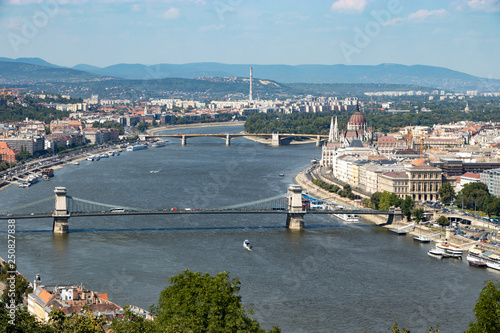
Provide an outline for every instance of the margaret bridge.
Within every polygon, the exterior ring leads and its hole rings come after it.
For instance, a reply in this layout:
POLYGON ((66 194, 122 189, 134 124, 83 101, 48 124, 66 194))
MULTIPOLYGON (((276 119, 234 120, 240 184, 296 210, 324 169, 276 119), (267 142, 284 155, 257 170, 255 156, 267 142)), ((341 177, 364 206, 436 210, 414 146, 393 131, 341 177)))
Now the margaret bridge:
POLYGON ((250 133, 238 133, 230 134, 226 133, 214 134, 180 134, 157 134, 141 135, 139 136, 140 140, 145 141, 157 138, 175 138, 180 139, 182 145, 186 145, 187 139, 201 137, 214 137, 223 139, 226 141, 226 145, 229 146, 232 138, 241 137, 245 137, 269 139, 272 146, 278 146, 290 143, 293 139, 302 138, 315 140, 316 146, 320 146, 324 140, 329 136, 325 135, 295 134, 271 133, 249 134, 250 133))
MULTIPOLYGON (((312 208, 304 207, 302 189, 299 185, 290 185, 286 194, 276 196, 255 201, 218 208, 202 209, 176 209, 168 208, 157 210, 152 210, 101 203, 69 196, 65 187, 56 187, 54 191, 55 195, 20 206, 7 209, 0 210, 0 220, 37 219, 53 219, 53 233, 62 234, 69 232, 69 219, 77 217, 147 215, 167 215, 171 216, 189 214, 281 214, 286 215, 286 227, 293 230, 304 230, 304 214, 375 214, 388 216, 387 224, 402 220, 402 215, 400 211, 380 211, 368 209, 340 209, 312 208), (53 211, 51 207, 56 207, 53 211)), ((314 199, 316 204, 321 204, 321 200, 314 199)))

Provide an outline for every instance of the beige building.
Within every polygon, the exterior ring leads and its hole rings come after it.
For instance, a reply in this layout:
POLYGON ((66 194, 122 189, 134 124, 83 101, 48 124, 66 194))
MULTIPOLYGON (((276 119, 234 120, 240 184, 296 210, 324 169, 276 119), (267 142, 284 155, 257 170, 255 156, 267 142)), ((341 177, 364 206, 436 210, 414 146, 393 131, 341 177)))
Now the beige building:
POLYGON ((49 315, 53 310, 60 309, 64 314, 68 316, 74 313, 81 313, 83 308, 86 306, 96 315, 104 315, 108 321, 123 314, 123 309, 114 303, 109 301, 106 293, 99 293, 86 289, 81 286, 59 286, 47 287, 43 285, 39 275, 37 275, 33 285, 33 293, 28 294, 28 312, 36 317, 40 320, 46 322, 49 320, 49 315))

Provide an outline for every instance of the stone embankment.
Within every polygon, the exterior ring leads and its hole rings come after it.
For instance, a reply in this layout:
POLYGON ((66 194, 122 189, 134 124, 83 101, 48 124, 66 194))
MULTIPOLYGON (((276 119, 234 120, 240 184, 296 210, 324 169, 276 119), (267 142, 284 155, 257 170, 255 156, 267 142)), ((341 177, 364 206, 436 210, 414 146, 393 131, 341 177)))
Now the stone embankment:
MULTIPOLYGON (((315 166, 306 169, 299 173, 295 178, 295 182, 308 192, 313 196, 323 200, 333 202, 353 208, 361 208, 361 202, 351 200, 332 193, 325 190, 316 185, 311 180, 318 179, 335 184, 324 177, 320 177, 315 171, 315 166)), ((416 225, 413 229, 408 232, 409 236, 414 237, 422 235, 432 237, 432 241, 438 242, 446 240, 465 249, 478 245, 478 247, 484 250, 489 250, 499 252, 497 247, 482 243, 478 244, 478 241, 472 241, 462 236, 453 234, 446 238, 446 232, 444 228, 435 227, 423 225, 416 225)), ((398 223, 386 225, 387 219, 387 215, 364 215, 359 217, 366 222, 371 223, 392 229, 396 229, 408 225, 408 223, 398 223)))

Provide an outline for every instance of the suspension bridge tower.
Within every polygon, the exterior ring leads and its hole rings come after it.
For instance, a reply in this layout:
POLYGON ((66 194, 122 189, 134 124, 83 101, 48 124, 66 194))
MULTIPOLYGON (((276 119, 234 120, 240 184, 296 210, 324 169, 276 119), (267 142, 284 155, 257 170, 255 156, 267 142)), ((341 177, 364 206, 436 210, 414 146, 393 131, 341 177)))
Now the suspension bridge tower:
POLYGON ((288 211, 286 223, 287 228, 294 230, 304 230, 304 217, 305 211, 302 204, 302 188, 298 185, 290 185, 288 188, 288 211))
POLYGON ((70 216, 67 210, 67 192, 65 187, 56 187, 54 191, 55 195, 55 210, 52 215, 54 219, 53 222, 53 233, 58 234, 64 234, 69 232, 68 220, 70 216))

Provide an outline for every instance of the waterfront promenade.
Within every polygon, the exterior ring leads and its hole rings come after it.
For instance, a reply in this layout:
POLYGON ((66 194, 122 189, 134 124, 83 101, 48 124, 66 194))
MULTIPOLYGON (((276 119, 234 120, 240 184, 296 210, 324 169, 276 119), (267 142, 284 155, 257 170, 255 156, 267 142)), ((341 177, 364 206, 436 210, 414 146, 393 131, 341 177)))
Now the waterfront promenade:
MULTIPOLYGON (((318 179, 331 183, 328 179, 315 172, 315 167, 313 166, 304 170, 297 175, 294 180, 299 185, 313 196, 323 200, 337 203, 346 206, 356 208, 361 207, 361 203, 340 196, 327 191, 314 184, 311 180, 318 179)), ((446 232, 444 228, 435 227, 424 225, 415 225, 413 229, 408 232, 409 236, 413 237, 421 235, 430 237, 434 235, 432 241, 439 242, 446 240, 457 245, 465 249, 469 248, 476 245, 484 250, 493 251, 500 254, 499 249, 486 243, 481 243, 471 240, 459 235, 453 234, 446 239, 446 232), (436 234, 440 234, 442 236, 435 236, 436 234)), ((410 224, 408 223, 402 223, 386 225, 387 218, 385 216, 373 215, 364 215, 360 217, 366 222, 378 225, 389 229, 402 227, 410 224)))

